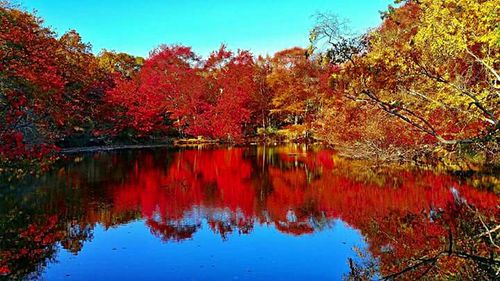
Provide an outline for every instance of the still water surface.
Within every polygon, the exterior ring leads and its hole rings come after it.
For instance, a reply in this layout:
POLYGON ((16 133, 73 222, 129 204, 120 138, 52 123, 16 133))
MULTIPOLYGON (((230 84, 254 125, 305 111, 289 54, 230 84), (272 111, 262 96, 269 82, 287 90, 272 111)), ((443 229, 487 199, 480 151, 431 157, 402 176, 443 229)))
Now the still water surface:
POLYGON ((476 273, 477 262, 462 258, 442 257, 438 249, 446 249, 451 236, 456 249, 478 256, 488 256, 488 244, 469 238, 481 231, 476 215, 479 211, 490 219, 498 216, 498 198, 490 184, 480 189, 472 186, 478 179, 462 178, 430 171, 410 171, 402 169, 381 169, 365 163, 348 161, 335 156, 335 152, 315 147, 289 146, 285 147, 214 148, 173 150, 161 149, 113 152, 79 155, 52 173, 32 182, 0 191, 1 248, 0 259, 0 279, 81 280, 336 280, 358 277, 376 279, 403 270, 423 257, 438 257, 440 262, 427 264, 397 278, 411 279, 417 274, 433 277, 457 274, 456 265, 476 273))

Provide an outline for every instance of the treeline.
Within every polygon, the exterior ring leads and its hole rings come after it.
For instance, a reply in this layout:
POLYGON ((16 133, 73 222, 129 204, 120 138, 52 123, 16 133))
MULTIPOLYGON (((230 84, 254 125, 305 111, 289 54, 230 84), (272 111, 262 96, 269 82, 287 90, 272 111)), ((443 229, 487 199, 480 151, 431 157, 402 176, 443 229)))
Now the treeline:
POLYGON ((383 22, 379 27, 361 36, 351 35, 345 23, 330 15, 318 15, 317 24, 310 33, 311 45, 308 49, 294 48, 281 51, 270 57, 255 57, 248 51, 231 52, 224 45, 205 59, 199 57, 189 47, 165 45, 153 50, 146 59, 103 49, 98 55, 92 54, 90 45, 83 42, 77 31, 70 31, 59 37, 36 16, 5 3, 0 5, 0 157, 3 167, 15 167, 20 162, 40 165, 40 159, 61 147, 97 145, 143 141, 152 142, 181 137, 199 137, 235 142, 251 138, 262 140, 269 138, 316 139, 338 145, 364 144, 375 149, 412 148, 438 143, 453 145, 465 143, 498 144, 500 77, 497 70, 500 62, 500 28, 498 24, 500 0, 408 0, 399 2, 382 14, 383 22))

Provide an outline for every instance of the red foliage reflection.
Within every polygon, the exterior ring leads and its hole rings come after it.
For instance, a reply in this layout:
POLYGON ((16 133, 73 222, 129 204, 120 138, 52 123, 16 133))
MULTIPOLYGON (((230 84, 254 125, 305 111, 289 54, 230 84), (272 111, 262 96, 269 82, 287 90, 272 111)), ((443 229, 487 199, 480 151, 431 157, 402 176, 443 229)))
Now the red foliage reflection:
POLYGON ((450 231, 459 236, 453 228, 456 223, 453 219, 459 212, 453 192, 489 216, 498 216, 498 198, 494 193, 482 192, 459 182, 451 176, 437 174, 431 171, 415 173, 408 171, 399 171, 385 176, 382 181, 355 179, 356 174, 346 173, 345 167, 335 168, 332 151, 307 151, 298 149, 278 151, 266 156, 263 150, 254 155, 250 155, 248 149, 235 148, 203 151, 190 150, 176 153, 168 169, 158 169, 148 155, 138 161, 130 179, 112 188, 112 197, 117 212, 134 208, 140 210, 154 233, 166 240, 177 240, 191 237, 199 224, 184 221, 192 216, 191 212, 198 210, 202 219, 207 219, 213 231, 224 237, 235 229, 244 234, 251 230, 254 222, 271 224, 281 232, 297 235, 308 234, 335 219, 339 219, 360 230, 367 237, 372 255, 380 258, 382 273, 389 273, 404 268, 404 261, 397 265, 394 261, 407 259, 443 246, 443 239, 450 231), (448 217, 438 223, 433 216, 439 213, 440 218, 448 217))
MULTIPOLYGON (((205 219, 213 231, 225 239, 235 231, 243 234, 250 233, 256 223, 272 226, 281 232, 293 235, 309 234, 330 226, 332 221, 339 219, 360 230, 367 240, 371 254, 379 262, 378 269, 383 276, 402 270, 419 257, 435 254, 441 258, 439 250, 448 247, 448 237, 454 236, 454 250, 469 249, 477 256, 490 252, 486 241, 470 246, 468 240, 460 239, 464 229, 473 229, 479 222, 477 217, 463 206, 472 206, 486 219, 495 222, 498 215, 498 196, 493 193, 479 190, 458 181, 454 177, 427 171, 384 170, 379 172, 336 158, 332 151, 289 148, 243 148, 190 150, 174 152, 159 155, 153 152, 140 153, 127 160, 118 155, 102 159, 97 156, 89 166, 93 170, 100 165, 109 169, 102 180, 84 178, 89 174, 80 169, 63 171, 58 175, 66 185, 75 187, 70 196, 78 196, 80 205, 65 203, 60 194, 53 195, 44 207, 46 213, 51 208, 62 217, 52 216, 46 225, 31 224, 20 231, 22 238, 48 244, 61 241, 63 246, 77 253, 82 246, 81 240, 91 236, 90 231, 97 222, 107 227, 142 217, 153 234, 165 241, 179 241, 192 238, 205 219), (40 236, 48 228, 53 229, 49 235, 40 236), (77 208, 79 212, 76 220, 71 215, 77 208)), ((445 269, 445 274, 455 274, 455 268, 466 263, 459 255, 450 255, 440 267, 445 269)), ((6 257, 4 250, 0 270, 9 275, 11 262, 20 258, 21 250, 6 257)))

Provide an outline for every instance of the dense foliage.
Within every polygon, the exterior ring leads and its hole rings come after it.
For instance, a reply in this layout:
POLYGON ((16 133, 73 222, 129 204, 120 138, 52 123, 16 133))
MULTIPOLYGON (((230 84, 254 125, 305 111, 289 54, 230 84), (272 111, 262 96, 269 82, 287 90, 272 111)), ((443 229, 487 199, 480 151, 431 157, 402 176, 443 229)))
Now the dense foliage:
MULTIPOLYGON (((398 9, 391 8, 384 16, 384 21, 380 27, 359 39, 365 42, 364 48, 341 48, 345 45, 352 46, 352 42, 347 41, 339 30, 331 34, 321 28, 311 35, 326 37, 332 42, 330 51, 348 58, 341 65, 341 71, 334 77, 333 82, 335 91, 361 104, 376 105, 388 116, 395 117, 397 121, 411 126, 416 132, 425 134, 427 142, 438 142, 450 144, 476 141, 498 137, 499 124, 498 120, 499 82, 498 68, 500 55, 500 36, 498 24, 500 1, 430 1, 407 1, 398 9)), ((413 134, 406 142, 413 142, 418 135, 413 134)))
POLYGON ((160 141, 181 137, 198 137, 235 142, 249 138, 290 137, 297 139, 318 139, 338 145, 366 143, 378 149, 401 148, 418 148, 422 145, 443 144, 498 143, 499 121, 499 97, 500 31, 498 25, 500 0, 420 1, 400 1, 382 14, 383 22, 379 27, 361 36, 350 35, 344 22, 330 15, 319 15, 317 24, 311 31, 311 48, 305 49, 296 47, 278 52, 272 57, 254 57, 247 51, 231 52, 224 45, 205 59, 199 57, 189 47, 164 45, 152 51, 147 59, 105 50, 98 55, 91 54, 91 46, 83 42, 77 31, 70 31, 59 37, 42 23, 40 18, 4 3, 0 7, 0 167, 21 176, 26 165, 37 165, 42 170, 54 157, 51 153, 60 147, 99 145, 121 142, 160 141))

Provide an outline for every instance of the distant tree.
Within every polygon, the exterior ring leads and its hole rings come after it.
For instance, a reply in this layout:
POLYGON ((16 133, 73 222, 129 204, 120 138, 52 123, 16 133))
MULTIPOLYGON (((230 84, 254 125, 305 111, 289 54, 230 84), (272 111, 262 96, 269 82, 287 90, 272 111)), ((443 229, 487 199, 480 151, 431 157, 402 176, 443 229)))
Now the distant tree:
POLYGON ((134 129, 142 135, 158 132, 166 132, 172 128, 174 122, 176 126, 181 127, 189 123, 194 113, 202 107, 203 83, 195 68, 196 63, 198 59, 190 48, 182 46, 163 46, 153 51, 138 73, 130 79, 124 79, 109 93, 108 98, 111 103, 123 108, 130 122, 125 125, 134 129))
POLYGON ((273 92, 272 106, 273 105, 272 113, 280 118, 281 122, 285 124, 296 124, 303 123, 315 110, 318 103, 319 85, 319 69, 309 57, 306 49, 298 48, 293 48, 278 52, 272 58, 270 62, 271 66, 271 71, 268 76, 267 81, 273 92))
POLYGON ((107 73, 118 73, 121 77, 130 79, 134 77, 140 70, 144 63, 144 59, 141 57, 137 57, 124 53, 118 53, 114 51, 102 50, 97 58, 99 62, 99 66, 107 73))
POLYGON ((239 51, 235 53, 228 51, 223 44, 219 50, 211 54, 204 64, 201 73, 206 82, 206 86, 205 90, 206 96, 206 109, 194 118, 197 118, 187 130, 188 134, 205 136, 213 138, 235 140, 243 138, 245 134, 245 129, 251 122, 250 118, 254 109, 250 107, 253 95, 257 90, 256 80, 254 80, 256 68, 253 56, 247 51, 239 51))

